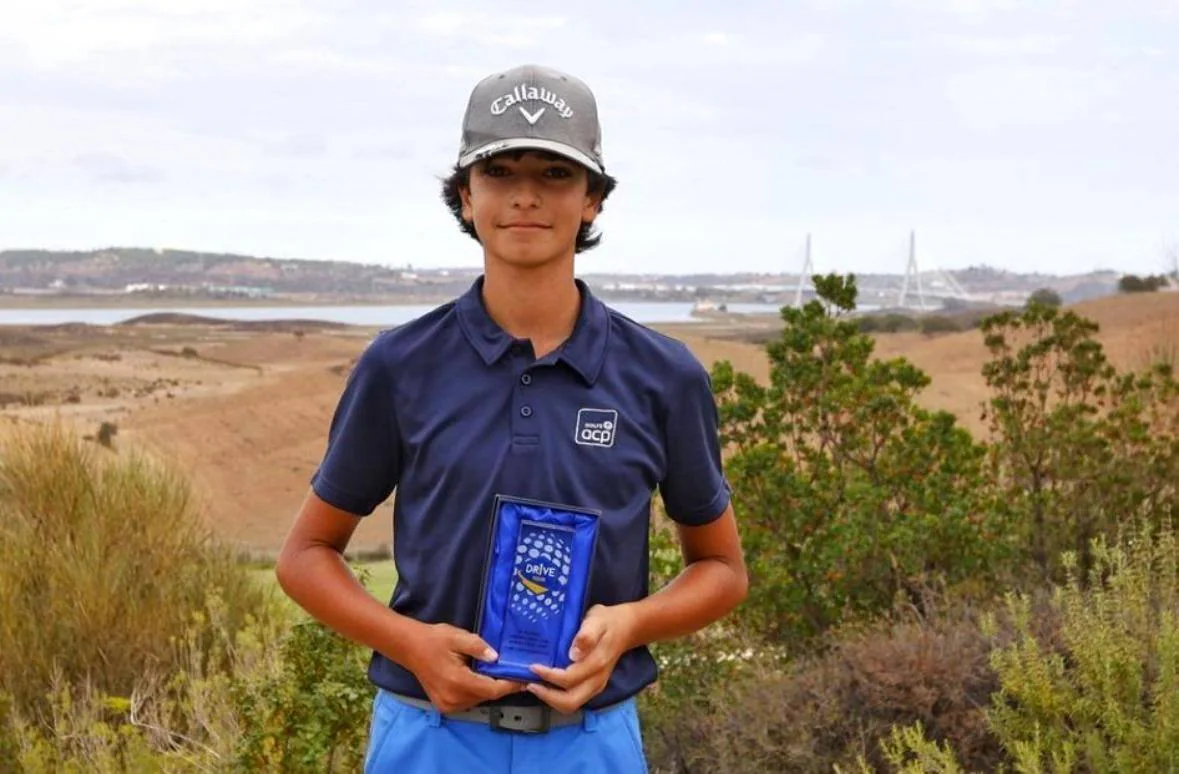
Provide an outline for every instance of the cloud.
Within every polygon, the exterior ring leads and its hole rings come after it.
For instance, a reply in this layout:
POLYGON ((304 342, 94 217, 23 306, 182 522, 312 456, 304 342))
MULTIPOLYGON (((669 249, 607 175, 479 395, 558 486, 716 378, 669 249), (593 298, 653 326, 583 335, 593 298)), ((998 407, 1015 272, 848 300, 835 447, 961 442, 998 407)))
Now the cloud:
POLYGON ((413 158, 413 149, 404 145, 382 145, 356 148, 352 153, 352 157, 356 159, 382 159, 402 161, 413 158))
POLYGON ((78 155, 72 160, 71 165, 82 172, 93 182, 126 184, 162 182, 165 178, 162 170, 148 166, 135 164, 118 155, 101 152, 89 152, 78 155))
POLYGON ((414 21, 414 25, 419 32, 445 36, 467 34, 480 30, 491 18, 487 12, 471 12, 443 11, 419 17, 414 21))
POLYGON ((373 56, 370 51, 362 55, 346 50, 335 49, 323 45, 298 47, 278 51, 272 55, 271 60, 275 65, 286 68, 296 68, 314 71, 318 73, 333 72, 345 75, 359 75, 381 77, 392 77, 404 71, 404 65, 396 60, 373 56))
POLYGON ((1047 66, 998 66, 985 67, 949 75, 945 79, 948 97, 966 124, 972 127, 989 130, 1004 128, 1070 123, 1110 97, 1118 89, 1113 75, 1085 69, 1047 66))
POLYGON ((289 133, 278 137, 262 139, 261 144, 265 153, 272 156, 302 158, 320 157, 327 153, 327 141, 322 135, 314 133, 289 133))
POLYGON ((1046 57, 1059 53, 1066 40, 1064 36, 1057 34, 987 35, 947 34, 939 37, 939 41, 949 52, 968 54, 986 58, 1046 57))
POLYGON ((928 14, 942 14, 963 22, 974 23, 987 21, 998 15, 1010 14, 1019 10, 1022 5, 1029 5, 1019 0, 897 0, 897 5, 905 10, 928 14))
POLYGON ((331 17, 299 0, 254 0, 246 5, 225 0, 170 0, 166 4, 146 0, 39 0, 35 3, 14 3, 6 7, 5 37, 21 42, 28 56, 39 65, 52 67, 76 63, 109 52, 155 50, 177 46, 222 43, 245 45, 263 44, 313 30, 315 25, 328 22, 331 17))
POLYGON ((498 13, 494 15, 483 11, 444 11, 427 14, 414 20, 414 27, 420 32, 431 36, 477 40, 483 45, 523 48, 531 47, 543 41, 547 35, 566 26, 567 18, 557 16, 537 16, 529 14, 498 13))
POLYGON ((870 260, 915 225, 940 262, 962 255, 1000 257, 1036 244, 1041 265, 1069 266, 1070 256, 1172 223, 1179 208, 1179 159, 1171 140, 1179 130, 1179 71, 1172 34, 1179 7, 1167 0, 1127 0, 1123 3, 1036 3, 1011 0, 808 0, 802 3, 715 4, 603 0, 584 13, 507 0, 492 8, 472 0, 349 1, 309 0, 7 0, 0 37, 0 212, 6 214, 4 238, 25 244, 67 241, 213 243, 247 251, 394 261, 413 254, 415 266, 478 261, 477 246, 457 233, 437 197, 437 177, 452 165, 468 92, 479 78, 518 63, 550 64, 584 78, 599 96, 607 162, 623 182, 603 222, 610 238, 586 262, 593 269, 665 270, 672 264, 782 269, 786 250, 812 231, 826 261, 870 260))

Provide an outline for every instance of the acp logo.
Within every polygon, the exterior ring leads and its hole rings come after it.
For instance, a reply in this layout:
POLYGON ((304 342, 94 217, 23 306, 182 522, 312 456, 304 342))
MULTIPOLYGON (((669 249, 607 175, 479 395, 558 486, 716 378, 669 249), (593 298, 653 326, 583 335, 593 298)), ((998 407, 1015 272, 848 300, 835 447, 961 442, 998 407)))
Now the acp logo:
POLYGON ((611 447, 614 443, 617 430, 618 412, 614 410, 582 408, 578 411, 575 435, 575 442, 581 445, 604 447, 611 447))

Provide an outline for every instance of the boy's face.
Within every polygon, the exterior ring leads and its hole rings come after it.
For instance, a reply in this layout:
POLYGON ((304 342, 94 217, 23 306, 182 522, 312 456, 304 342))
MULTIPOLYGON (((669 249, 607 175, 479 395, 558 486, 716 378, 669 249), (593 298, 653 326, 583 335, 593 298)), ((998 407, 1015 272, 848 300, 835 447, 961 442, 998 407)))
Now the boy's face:
POLYGON ((472 223, 488 256, 519 267, 533 267, 572 257, 579 229, 583 223, 592 222, 598 211, 601 195, 588 193, 588 172, 581 165, 558 156, 538 151, 528 151, 519 154, 507 153, 492 157, 473 166, 470 173, 469 187, 461 189, 463 218, 472 223))

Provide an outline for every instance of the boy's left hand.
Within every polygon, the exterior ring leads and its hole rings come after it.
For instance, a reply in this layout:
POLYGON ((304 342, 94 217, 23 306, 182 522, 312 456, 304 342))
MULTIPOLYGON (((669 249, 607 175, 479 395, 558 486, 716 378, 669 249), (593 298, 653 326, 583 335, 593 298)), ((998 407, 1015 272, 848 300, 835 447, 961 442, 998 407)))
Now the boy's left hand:
POLYGON ((629 649, 633 624, 631 607, 625 605, 606 606, 595 605, 589 609, 570 650, 570 658, 574 663, 565 670, 536 665, 531 670, 554 687, 531 682, 526 688, 559 713, 571 713, 576 711, 605 688, 615 665, 623 653, 629 649))

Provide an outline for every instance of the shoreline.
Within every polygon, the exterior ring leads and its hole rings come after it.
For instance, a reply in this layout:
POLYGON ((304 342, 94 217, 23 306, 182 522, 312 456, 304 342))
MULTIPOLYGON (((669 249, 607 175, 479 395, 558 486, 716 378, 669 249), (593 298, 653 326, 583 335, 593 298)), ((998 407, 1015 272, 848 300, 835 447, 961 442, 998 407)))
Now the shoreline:
MULTIPOLYGON (((395 294, 389 295, 344 295, 305 293, 295 293, 257 298, 174 295, 129 294, 10 293, 0 292, 0 310, 130 309, 162 307, 173 308, 194 308, 345 307, 418 306, 435 306, 449 302, 461 295, 463 291, 451 293, 441 292, 416 295, 395 294)), ((595 291, 595 297, 609 305, 626 304, 693 304, 695 299, 684 298, 617 295, 595 291)), ((767 305, 777 307, 788 304, 736 298, 726 302, 737 305, 767 305)), ((738 312, 709 312, 703 318, 715 315, 721 318, 745 314, 738 312)))
MULTIPOLYGON (((355 298, 304 296, 288 296, 260 299, 168 297, 129 298, 125 296, 56 295, 39 297, 19 296, 20 302, 12 305, 13 296, 0 296, 0 329, 44 329, 73 324, 100 327, 125 324, 138 318, 155 316, 175 318, 170 324, 205 324, 259 326, 301 322, 313 327, 319 324, 343 328, 367 328, 397 325, 455 299, 447 296, 409 298, 402 296, 355 298)), ((619 300, 604 298, 607 305, 645 325, 654 326, 671 325, 699 331, 718 328, 777 326, 780 321, 780 310, 760 309, 703 314, 687 313, 687 302, 645 299, 619 300)))
POLYGON ((193 308, 353 307, 410 306, 438 305, 452 299, 450 295, 440 294, 433 296, 407 297, 402 296, 357 298, 290 296, 260 298, 206 298, 171 296, 144 296, 140 297, 49 294, 43 295, 0 295, 0 310, 19 310, 134 309, 165 307, 172 309, 193 308))

